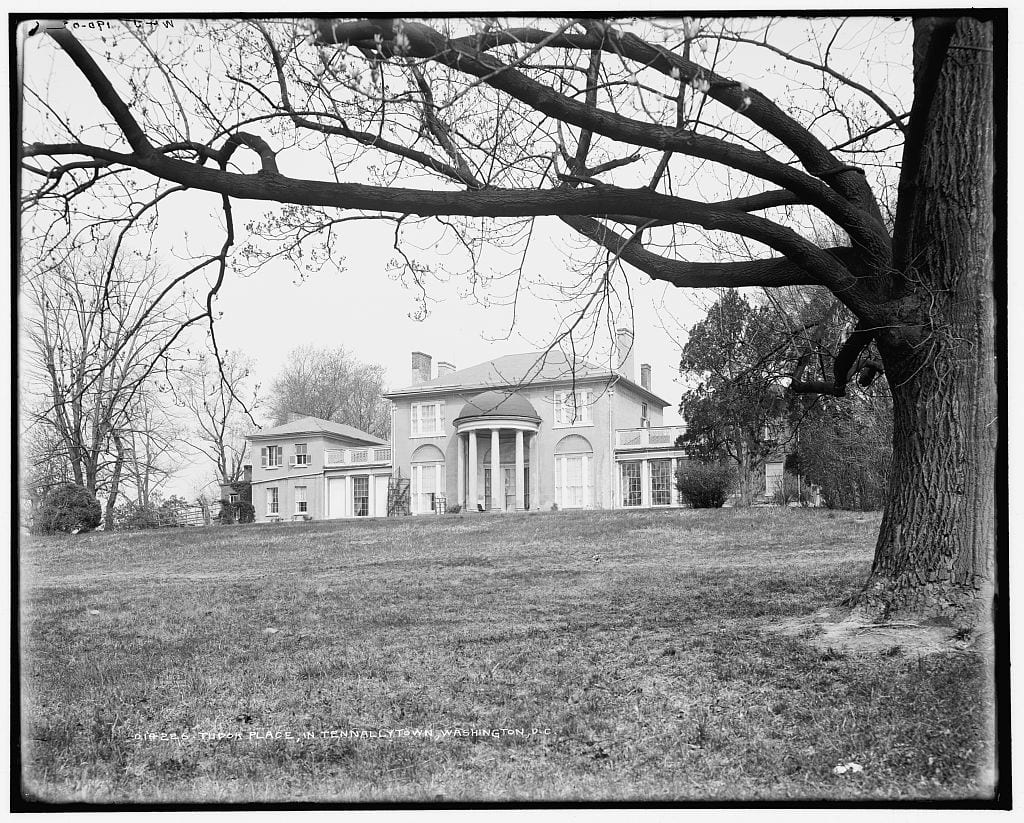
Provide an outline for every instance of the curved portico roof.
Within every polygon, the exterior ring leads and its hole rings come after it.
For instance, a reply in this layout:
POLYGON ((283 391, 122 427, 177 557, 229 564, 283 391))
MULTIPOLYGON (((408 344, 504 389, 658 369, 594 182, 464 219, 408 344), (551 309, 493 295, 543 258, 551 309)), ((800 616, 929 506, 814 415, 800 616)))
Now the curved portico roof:
POLYGON ((520 394, 497 390, 491 390, 480 393, 467 402, 460 413, 455 419, 455 423, 476 419, 489 418, 499 418, 503 419, 516 418, 528 420, 535 423, 540 423, 541 419, 532 404, 520 394))

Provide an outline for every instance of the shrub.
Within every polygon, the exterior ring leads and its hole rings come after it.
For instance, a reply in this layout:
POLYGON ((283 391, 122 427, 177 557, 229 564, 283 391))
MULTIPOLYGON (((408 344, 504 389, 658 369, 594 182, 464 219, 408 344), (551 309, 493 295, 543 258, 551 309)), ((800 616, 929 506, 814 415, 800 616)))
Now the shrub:
POLYGON ((254 522, 255 518, 255 510, 253 505, 249 502, 242 500, 232 503, 222 500, 220 504, 220 510, 217 516, 217 522, 224 525, 232 524, 236 522, 241 524, 254 522))
POLYGON ((683 500, 694 508, 720 508, 736 486, 735 471, 730 467, 692 462, 687 462, 677 470, 676 477, 677 488, 683 500))
POLYGON ((801 483, 799 477, 786 471, 783 476, 782 483, 776 485, 770 496, 771 501, 777 505, 788 505, 795 502, 803 506, 812 505, 813 495, 809 485, 801 483))
POLYGON ((239 495, 239 501, 252 504, 252 491, 251 482, 243 480, 240 480, 230 484, 231 491, 239 495))
POLYGON ((462 508, 460 504, 456 503, 446 509, 447 513, 452 514, 457 514, 461 512, 462 508))
POLYGON ((216 518, 216 520, 219 524, 228 525, 235 523, 235 506, 227 501, 221 499, 220 504, 220 509, 216 518))
POLYGON ((94 529, 100 524, 102 517, 102 508, 99 502, 82 486, 72 483, 65 483, 54 487, 45 496, 34 518, 33 526, 36 533, 49 534, 61 532, 69 533, 94 529))
POLYGON ((163 525, 159 509, 153 505, 146 507, 133 503, 129 503, 125 506, 120 508, 116 513, 116 527, 120 530, 139 530, 159 528, 163 525))
POLYGON ((234 504, 237 522, 242 524, 255 522, 255 509, 252 503, 244 500, 234 504))

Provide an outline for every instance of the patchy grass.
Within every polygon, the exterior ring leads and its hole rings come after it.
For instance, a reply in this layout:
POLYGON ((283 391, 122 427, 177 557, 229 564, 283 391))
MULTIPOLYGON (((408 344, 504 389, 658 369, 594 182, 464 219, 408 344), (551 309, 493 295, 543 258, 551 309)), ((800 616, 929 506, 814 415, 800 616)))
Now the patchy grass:
POLYGON ((766 631, 767 626, 838 601, 855 590, 867 572, 879 517, 819 511, 761 509, 480 516, 248 526, 26 540, 22 550, 22 701, 25 792, 43 800, 107 802, 310 800, 328 801, 603 800, 806 798, 892 799, 981 797, 991 793, 989 723, 993 715, 986 662, 969 653, 918 656, 895 647, 868 656, 817 648, 806 639, 766 631), (473 735, 474 730, 523 729, 524 734, 473 735), (850 763, 864 767, 836 775, 834 767, 850 763))

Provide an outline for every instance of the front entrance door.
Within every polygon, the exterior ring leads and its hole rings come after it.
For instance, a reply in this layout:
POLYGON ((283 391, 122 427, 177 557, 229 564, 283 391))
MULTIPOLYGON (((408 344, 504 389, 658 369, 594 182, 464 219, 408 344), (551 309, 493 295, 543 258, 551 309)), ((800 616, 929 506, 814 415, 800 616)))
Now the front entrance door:
MULTIPOLYGON (((516 508, 516 481, 514 464, 501 465, 502 491, 503 510, 514 512, 516 508)), ((484 469, 484 482, 486 499, 489 507, 492 499, 491 492, 491 468, 487 465, 484 469)), ((529 468, 527 465, 524 469, 524 506, 529 509, 529 468)))
POLYGON ((510 466, 503 466, 502 471, 504 482, 504 489, 505 511, 515 511, 516 506, 515 483, 515 465, 510 466))

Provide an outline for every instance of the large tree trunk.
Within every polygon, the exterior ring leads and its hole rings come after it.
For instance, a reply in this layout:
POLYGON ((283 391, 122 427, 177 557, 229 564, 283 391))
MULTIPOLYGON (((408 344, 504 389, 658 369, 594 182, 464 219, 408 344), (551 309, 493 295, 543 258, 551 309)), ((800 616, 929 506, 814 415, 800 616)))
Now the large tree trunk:
MULTIPOLYGON (((994 171, 992 25, 961 17, 945 34, 950 38, 940 73, 930 80, 934 92, 918 157, 905 160, 904 174, 910 165, 913 179, 901 181, 901 209, 909 192, 914 207, 896 233, 896 255, 905 276, 898 314, 921 325, 885 332, 878 339, 894 401, 894 452, 885 511, 870 580, 860 602, 882 608, 884 613, 947 620, 956 625, 971 625, 989 618, 993 592, 995 528, 995 460, 998 433, 994 326, 993 175, 994 171)), ((916 24, 915 55, 937 37, 935 24, 925 20, 916 24)), ((926 70, 914 72, 917 94, 928 81, 926 70)))

